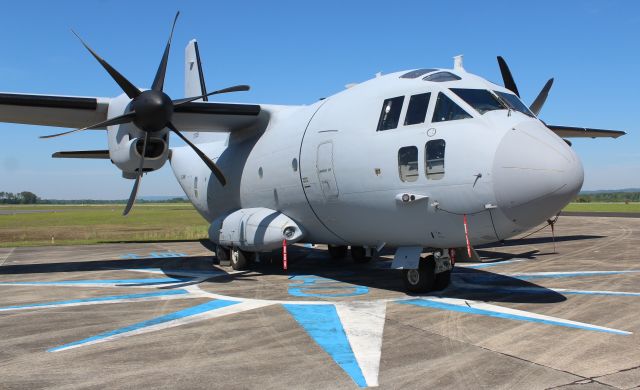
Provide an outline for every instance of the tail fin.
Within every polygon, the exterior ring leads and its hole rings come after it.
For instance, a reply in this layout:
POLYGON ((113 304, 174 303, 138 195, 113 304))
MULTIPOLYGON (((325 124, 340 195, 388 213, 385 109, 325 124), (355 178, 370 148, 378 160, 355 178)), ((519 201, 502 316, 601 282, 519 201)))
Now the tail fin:
MULTIPOLYGON (((199 52, 197 40, 193 39, 188 44, 185 49, 185 97, 192 97, 206 94, 206 87, 199 52)), ((206 97, 199 101, 207 101, 208 97, 206 97)))

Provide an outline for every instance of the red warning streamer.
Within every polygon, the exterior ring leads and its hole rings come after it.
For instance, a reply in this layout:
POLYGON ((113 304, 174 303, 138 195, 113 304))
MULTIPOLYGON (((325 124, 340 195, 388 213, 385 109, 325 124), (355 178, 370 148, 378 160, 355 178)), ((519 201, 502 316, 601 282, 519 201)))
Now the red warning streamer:
POLYGON ((466 243, 468 255, 469 259, 470 258, 472 257, 471 250, 471 248, 468 234, 468 230, 467 215, 465 214, 463 215, 463 219, 465 234, 466 243))
POLYGON ((287 239, 283 240, 283 268, 286 272, 288 264, 287 263, 287 245, 286 240, 287 239))

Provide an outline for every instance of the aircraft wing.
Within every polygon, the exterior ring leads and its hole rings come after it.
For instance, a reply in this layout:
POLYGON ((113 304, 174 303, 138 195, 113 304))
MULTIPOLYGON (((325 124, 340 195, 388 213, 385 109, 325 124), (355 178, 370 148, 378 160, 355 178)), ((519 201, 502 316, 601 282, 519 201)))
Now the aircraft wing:
MULTIPOLYGON (((111 98, 106 98, 48 95, 0 93, 0 122, 71 128, 81 128, 107 120, 107 111, 111 98)), ((186 131, 218 132, 225 131, 231 131, 247 127, 257 121, 261 110, 260 105, 205 102, 191 102, 176 107, 173 122, 178 129, 186 131)))
POLYGON ((263 112, 260 105, 227 103, 203 102, 191 102, 176 107, 172 121, 176 127, 182 131, 221 132, 232 131, 242 129, 250 126, 259 120, 263 112))
POLYGON ((0 93, 0 122, 50 126, 72 128, 80 128, 107 120, 107 110, 110 99, 104 98, 26 94, 0 93))
POLYGON ((604 137, 617 138, 627 133, 623 131, 611 130, 594 129, 590 128, 574 127, 551 125, 546 125, 549 129, 562 138, 576 138, 580 137, 585 138, 595 138, 604 137))

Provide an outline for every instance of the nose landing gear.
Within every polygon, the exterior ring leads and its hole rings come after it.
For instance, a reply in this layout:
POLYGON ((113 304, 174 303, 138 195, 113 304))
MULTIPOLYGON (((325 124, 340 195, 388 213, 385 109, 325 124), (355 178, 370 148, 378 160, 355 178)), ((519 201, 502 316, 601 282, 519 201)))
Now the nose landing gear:
POLYGON ((442 290, 449 286, 451 279, 451 275, 453 263, 445 250, 441 252, 437 252, 424 258, 420 258, 417 269, 403 269, 403 281, 406 291, 413 293, 424 293, 442 290))

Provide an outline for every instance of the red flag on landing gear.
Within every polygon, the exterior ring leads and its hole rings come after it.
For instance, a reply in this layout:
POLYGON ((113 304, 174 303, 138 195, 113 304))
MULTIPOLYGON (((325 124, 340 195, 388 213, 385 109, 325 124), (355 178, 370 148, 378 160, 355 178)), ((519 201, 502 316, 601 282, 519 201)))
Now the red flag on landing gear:
POLYGON ((469 258, 473 257, 472 256, 471 252, 471 248, 468 233, 468 229, 467 216, 465 213, 463 216, 463 222, 464 226, 466 243, 468 255, 469 258))
POLYGON ((287 245, 286 240, 283 240, 283 268, 286 272, 287 268, 287 245))

